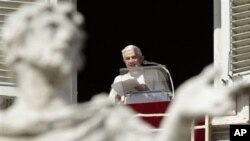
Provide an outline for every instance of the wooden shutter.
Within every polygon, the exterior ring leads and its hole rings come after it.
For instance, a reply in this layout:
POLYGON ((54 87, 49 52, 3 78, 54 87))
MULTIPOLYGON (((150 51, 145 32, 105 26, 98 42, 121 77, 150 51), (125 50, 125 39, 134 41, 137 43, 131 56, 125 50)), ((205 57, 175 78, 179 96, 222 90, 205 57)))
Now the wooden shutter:
POLYGON ((250 0, 232 0, 231 3, 231 21, 231 43, 230 56, 229 54, 230 60, 230 74, 233 76, 247 74, 250 72, 250 0))

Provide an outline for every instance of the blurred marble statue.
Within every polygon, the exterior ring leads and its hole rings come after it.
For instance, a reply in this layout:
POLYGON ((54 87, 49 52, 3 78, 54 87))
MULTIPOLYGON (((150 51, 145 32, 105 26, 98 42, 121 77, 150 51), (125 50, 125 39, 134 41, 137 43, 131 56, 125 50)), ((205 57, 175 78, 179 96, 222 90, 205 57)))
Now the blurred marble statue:
POLYGON ((6 55, 6 60, 10 67, 16 72, 17 78, 17 83, 20 95, 12 106, 6 110, 0 111, 0 140, 5 141, 110 141, 186 141, 190 140, 188 132, 193 119, 207 114, 212 116, 224 114, 233 106, 233 97, 242 91, 249 91, 249 86, 244 82, 238 83, 229 88, 214 89, 211 82, 216 74, 211 65, 207 68, 199 75, 189 80, 179 87, 176 93, 176 97, 168 112, 170 116, 164 119, 161 128, 164 130, 160 132, 150 132, 150 125, 135 117, 135 113, 124 105, 116 105, 109 99, 107 94, 99 94, 93 97, 91 101, 82 104, 74 105, 68 104, 64 96, 64 91, 72 76, 72 72, 76 71, 80 66, 81 62, 85 62, 83 57, 81 61, 80 51, 86 35, 80 28, 84 22, 84 18, 75 9, 72 5, 66 3, 57 5, 43 5, 30 7, 25 6, 11 15, 4 26, 3 37, 4 48, 6 55))

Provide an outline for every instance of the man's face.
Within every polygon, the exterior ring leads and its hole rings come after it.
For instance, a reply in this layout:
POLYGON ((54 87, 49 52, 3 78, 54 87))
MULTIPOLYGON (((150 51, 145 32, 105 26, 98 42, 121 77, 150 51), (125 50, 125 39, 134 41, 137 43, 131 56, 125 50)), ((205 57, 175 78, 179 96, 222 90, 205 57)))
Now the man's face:
POLYGON ((131 49, 132 50, 127 50, 123 55, 123 60, 127 68, 133 68, 141 66, 141 65, 143 61, 144 57, 138 54, 137 53, 135 50, 131 49))

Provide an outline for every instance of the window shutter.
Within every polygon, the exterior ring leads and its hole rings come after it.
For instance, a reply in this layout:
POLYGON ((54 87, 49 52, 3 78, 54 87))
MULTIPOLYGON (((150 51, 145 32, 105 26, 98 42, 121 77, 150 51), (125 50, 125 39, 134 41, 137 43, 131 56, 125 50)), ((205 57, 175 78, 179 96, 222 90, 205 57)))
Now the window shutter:
POLYGON ((250 0, 234 0, 232 1, 231 2, 231 21, 231 46, 229 58, 230 62, 230 75, 233 76, 242 75, 250 73, 250 0))

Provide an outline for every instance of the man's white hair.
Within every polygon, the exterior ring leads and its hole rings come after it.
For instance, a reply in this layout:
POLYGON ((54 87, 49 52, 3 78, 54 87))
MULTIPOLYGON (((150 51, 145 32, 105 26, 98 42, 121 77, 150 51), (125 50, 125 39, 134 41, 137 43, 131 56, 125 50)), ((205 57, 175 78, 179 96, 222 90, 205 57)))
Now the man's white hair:
POLYGON ((129 45, 127 46, 121 51, 123 56, 124 56, 125 52, 129 50, 134 50, 138 55, 142 56, 142 54, 141 49, 137 46, 133 45, 129 45))

